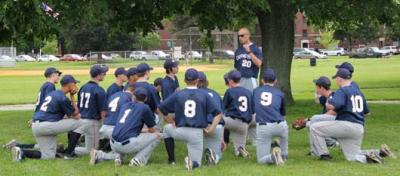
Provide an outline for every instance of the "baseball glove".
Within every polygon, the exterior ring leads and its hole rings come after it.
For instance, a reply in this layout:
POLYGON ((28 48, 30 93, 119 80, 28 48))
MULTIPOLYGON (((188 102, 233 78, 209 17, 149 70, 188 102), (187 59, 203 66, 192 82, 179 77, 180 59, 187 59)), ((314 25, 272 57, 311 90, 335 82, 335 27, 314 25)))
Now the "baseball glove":
POLYGON ((300 130, 306 127, 306 125, 307 119, 306 119, 302 117, 300 117, 293 121, 292 125, 292 129, 293 128, 297 130, 300 130))

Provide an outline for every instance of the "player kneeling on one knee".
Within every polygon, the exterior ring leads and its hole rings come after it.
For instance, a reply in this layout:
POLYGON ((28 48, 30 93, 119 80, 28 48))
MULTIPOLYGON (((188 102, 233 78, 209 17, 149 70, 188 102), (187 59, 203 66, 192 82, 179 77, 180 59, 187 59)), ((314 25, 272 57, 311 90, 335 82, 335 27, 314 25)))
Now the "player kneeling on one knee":
POLYGON ((111 145, 112 150, 122 156, 118 156, 115 160, 117 166, 122 163, 123 155, 132 154, 136 154, 130 161, 129 166, 142 166, 146 165, 153 151, 160 142, 161 134, 157 132, 154 128, 156 124, 154 115, 149 106, 143 103, 147 97, 147 91, 143 88, 136 88, 134 94, 135 98, 135 102, 130 102, 125 104, 121 107, 115 127, 112 134, 111 145), (144 125, 148 127, 147 133, 143 133, 141 132, 144 125))
POLYGON ((262 77, 264 85, 259 87, 254 90, 253 96, 253 100, 254 110, 256 114, 256 121, 257 125, 256 129, 257 135, 256 141, 257 159, 258 163, 265 164, 271 164, 282 165, 288 157, 288 126, 285 120, 286 111, 285 113, 284 95, 281 91, 274 86, 277 82, 275 74, 272 69, 268 69, 267 71, 263 73, 262 77), (271 154, 271 144, 274 137, 280 137, 280 142, 279 147, 274 147, 271 154))
MULTIPOLYGON (((184 141, 187 145, 188 155, 185 159, 186 168, 189 170, 200 166, 203 152, 203 141, 204 137, 203 134, 208 135, 212 134, 217 126, 221 119, 221 112, 217 107, 209 95, 203 91, 198 89, 197 86, 199 76, 197 70, 191 68, 186 71, 185 76, 186 88, 180 91, 175 93, 170 96, 160 104, 159 109, 162 113, 166 122, 169 123, 164 127, 165 137, 172 137, 175 139, 184 141), (210 126, 208 126, 207 115, 212 113, 213 117, 213 120, 210 126), (169 117, 164 117, 169 113, 175 113, 175 122, 169 117)), ((214 164, 215 155, 212 154, 215 153, 211 151, 212 158, 208 158, 207 161, 213 161, 209 164, 214 164)), ((206 150, 212 150, 211 148, 206 150)))
MULTIPOLYGON (((110 141, 112 134, 113 131, 117 122, 119 113, 122 106, 125 104, 133 101, 133 96, 132 96, 134 89, 135 89, 134 84, 129 84, 127 89, 125 91, 114 93, 110 98, 109 96, 108 104, 108 108, 105 119, 103 120, 103 124, 99 131, 101 138, 106 139, 110 141)), ((105 160, 114 160, 116 156, 117 156, 115 152, 106 153, 100 150, 97 150, 93 149, 90 154, 90 159, 91 157, 89 164, 93 165, 100 161, 105 160)))
POLYGON ((327 109, 335 111, 337 114, 336 119, 332 121, 326 121, 313 123, 310 127, 312 145, 311 146, 316 155, 320 156, 321 160, 330 160, 331 158, 325 140, 326 137, 333 137, 337 139, 347 160, 352 161, 356 161, 362 163, 383 163, 382 156, 394 156, 386 145, 382 145, 381 150, 361 150, 361 146, 364 133, 364 121, 365 115, 369 113, 369 109, 363 94, 359 89, 351 84, 351 73, 346 69, 338 69, 337 74, 333 77, 340 88, 335 93, 332 98, 328 99, 327 109))
MULTIPOLYGON (((214 131, 213 133, 204 135, 204 141, 206 149, 205 153, 206 155, 206 159, 209 159, 208 163, 213 163, 217 164, 222 158, 223 151, 222 150, 221 143, 223 143, 223 139, 224 127, 225 122, 221 119, 214 131), (215 159, 211 157, 215 155, 215 159)), ((198 88, 203 91, 212 98, 213 102, 214 102, 218 109, 222 109, 222 101, 221 97, 217 92, 213 90, 208 88, 208 81, 206 76, 204 72, 199 72, 199 79, 198 88)), ((214 116, 212 114, 208 114, 210 115, 207 115, 207 119, 209 126, 212 124, 214 116)))
POLYGON ((253 109, 251 102, 252 93, 248 90, 240 86, 241 73, 236 70, 231 70, 227 75, 229 89, 227 89, 224 95, 223 100, 223 108, 225 116, 224 118, 225 124, 225 128, 230 131, 230 135, 231 135, 233 139, 235 155, 244 157, 248 157, 249 155, 245 148, 249 124, 252 121, 253 109))
POLYGON ((25 157, 39 159, 54 159, 56 155, 57 141, 57 135, 63 133, 74 130, 79 127, 80 120, 80 115, 76 104, 75 95, 78 89, 76 85, 79 82, 70 75, 65 75, 60 82, 62 86, 60 90, 53 91, 47 95, 38 111, 34 114, 32 126, 32 131, 40 150, 41 151, 29 150, 25 150, 18 147, 13 147, 12 150, 13 161, 20 161, 25 157), (70 100, 65 96, 69 93, 70 95, 70 100), (65 115, 72 118, 63 119, 65 115))

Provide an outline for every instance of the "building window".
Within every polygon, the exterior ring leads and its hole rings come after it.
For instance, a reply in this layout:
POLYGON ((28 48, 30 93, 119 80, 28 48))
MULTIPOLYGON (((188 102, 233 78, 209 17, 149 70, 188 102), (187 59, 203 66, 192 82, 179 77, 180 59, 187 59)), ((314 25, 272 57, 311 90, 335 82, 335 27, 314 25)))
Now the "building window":
POLYGON ((302 34, 303 37, 307 37, 308 36, 307 29, 303 29, 302 34))

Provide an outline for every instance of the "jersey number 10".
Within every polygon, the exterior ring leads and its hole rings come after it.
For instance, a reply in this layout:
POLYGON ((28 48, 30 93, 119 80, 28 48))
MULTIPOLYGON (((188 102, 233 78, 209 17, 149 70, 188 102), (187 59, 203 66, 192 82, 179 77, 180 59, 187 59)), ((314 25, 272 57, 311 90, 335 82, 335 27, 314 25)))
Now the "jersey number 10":
POLYGON ((357 96, 353 96, 355 95, 351 96, 351 99, 350 97, 352 104, 352 111, 356 113, 360 113, 363 112, 364 109, 363 104, 363 100, 362 96, 356 95, 357 96))

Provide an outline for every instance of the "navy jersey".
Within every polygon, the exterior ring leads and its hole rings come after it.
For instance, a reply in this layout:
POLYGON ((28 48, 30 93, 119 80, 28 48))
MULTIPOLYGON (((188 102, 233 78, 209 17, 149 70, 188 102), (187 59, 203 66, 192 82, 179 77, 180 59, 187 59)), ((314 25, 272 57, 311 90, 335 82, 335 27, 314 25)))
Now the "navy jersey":
POLYGON ((327 112, 326 105, 328 98, 331 98, 333 97, 334 93, 333 91, 329 96, 330 97, 326 98, 328 97, 322 96, 319 97, 319 102, 323 108, 322 110, 322 114, 325 114, 327 112))
POLYGON ((362 124, 363 126, 364 122, 364 114, 365 114, 369 113, 369 109, 364 96, 362 92, 358 89, 356 87, 350 86, 346 86, 337 90, 331 99, 328 100, 328 103, 334 106, 334 111, 337 113, 336 120, 340 120, 352 122, 362 124))
POLYGON ((63 119, 64 115, 71 116, 74 111, 74 109, 72 105, 70 100, 66 97, 62 91, 58 90, 57 90, 48 94, 45 98, 41 106, 40 106, 38 111, 34 113, 33 121, 40 121, 55 122, 63 119))
POLYGON ((99 86, 96 82, 90 81, 89 82, 81 87, 78 93, 78 105, 82 120, 83 119, 100 119, 100 115, 101 111, 107 111, 107 97, 106 93, 103 88, 99 86))
POLYGON ((154 113, 150 110, 149 106, 143 103, 138 103, 130 102, 123 105, 120 110, 117 121, 112 134, 112 139, 118 142, 122 142, 130 138, 139 136, 145 123, 147 127, 151 128, 156 125, 155 120, 154 113))
POLYGON ((244 121, 245 122, 250 123, 252 119, 253 110, 252 105, 252 93, 248 90, 242 87, 235 87, 227 89, 223 98, 223 107, 225 115, 226 116, 233 118, 238 118, 244 121))
POLYGON ((360 88, 358 84, 356 82, 352 81, 351 83, 351 87, 352 86, 360 90, 360 88))
POLYGON ((114 83, 110 85, 107 90, 107 99, 113 95, 115 93, 120 92, 124 90, 124 86, 120 86, 115 83, 114 83))
POLYGON ((35 112, 37 112, 41 106, 46 96, 51 92, 56 90, 55 86, 54 84, 47 81, 41 86, 41 87, 38 94, 37 101, 35 109, 35 112))
POLYGON ((283 92, 276 88, 268 85, 264 85, 259 87, 254 90, 253 95, 253 100, 254 110, 256 114, 256 122, 264 122, 271 123, 283 121, 285 120, 284 117, 286 115, 284 101, 284 96, 283 92))
MULTIPOLYGON (((244 78, 249 78, 253 77, 256 78, 258 77, 259 69, 256 65, 252 62, 251 57, 243 46, 241 46, 235 51, 234 68, 239 71, 244 78)), ((255 54, 258 59, 262 60, 263 58, 262 52, 255 44, 251 44, 250 46, 250 50, 255 54)))
MULTIPOLYGON (((216 108, 222 112, 222 100, 220 95, 215 91, 211 89, 205 88, 200 88, 200 90, 204 91, 211 97, 213 101, 216 106, 216 108)), ((211 124, 214 118, 215 117, 210 114, 207 117, 208 123, 211 124)), ((219 124, 223 125, 225 124, 223 120, 221 118, 221 122, 220 120, 219 124)))
POLYGON ((165 77, 162 81, 161 85, 162 95, 163 100, 164 100, 174 93, 179 87, 179 82, 176 76, 175 77, 173 80, 170 76, 165 76, 165 77))
POLYGON ((175 113, 175 123, 177 127, 207 128, 208 124, 207 117, 210 113, 213 116, 215 116, 222 112, 216 106, 211 97, 204 92, 196 88, 187 88, 175 93, 162 102, 159 107, 160 111, 165 115, 169 113, 175 113))
POLYGON ((112 125, 113 127, 116 123, 118 116, 119 111, 122 106, 123 105, 129 102, 132 102, 132 94, 127 92, 118 92, 114 94, 108 99, 108 108, 105 119, 104 118, 103 124, 108 125, 112 125))
POLYGON ((145 103, 149 106, 152 111, 155 112, 157 108, 160 103, 160 99, 154 86, 146 82, 136 82, 135 85, 136 88, 141 87, 142 87, 147 90, 147 95, 148 93, 147 99, 145 103))

